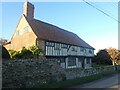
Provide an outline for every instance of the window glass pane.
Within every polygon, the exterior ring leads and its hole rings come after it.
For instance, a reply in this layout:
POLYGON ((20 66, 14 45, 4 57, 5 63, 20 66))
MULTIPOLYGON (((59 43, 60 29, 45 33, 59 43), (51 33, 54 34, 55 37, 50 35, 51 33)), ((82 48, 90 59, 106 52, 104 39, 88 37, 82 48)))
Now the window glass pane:
POLYGON ((29 32, 29 29, 27 25, 24 29, 24 33, 25 33, 29 32))
POLYGON ((87 58, 86 61, 87 64, 90 64, 90 58, 87 58))
POLYGON ((92 50, 89 50, 89 53, 92 54, 92 50))
POLYGON ((72 57, 68 58, 68 66, 76 66, 76 59, 77 58, 72 57))
POLYGON ((16 33, 16 36, 19 36, 20 32, 19 29, 16 33))
POLYGON ((80 48, 80 51, 83 52, 84 52, 84 48, 80 48))

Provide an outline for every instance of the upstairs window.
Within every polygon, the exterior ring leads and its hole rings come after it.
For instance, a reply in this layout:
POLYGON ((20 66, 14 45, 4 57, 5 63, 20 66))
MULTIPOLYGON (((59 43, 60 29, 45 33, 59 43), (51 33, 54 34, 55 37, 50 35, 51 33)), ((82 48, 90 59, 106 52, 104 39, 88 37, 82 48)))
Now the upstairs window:
POLYGON ((20 35, 20 31, 19 30, 16 32, 16 36, 19 36, 20 35))
POLYGON ((52 42, 46 42, 46 46, 53 47, 54 47, 54 43, 52 42))
POLYGON ((83 52, 84 52, 84 48, 80 48, 80 51, 83 52))
POLYGON ((62 47, 63 48, 67 48, 68 46, 66 44, 62 44, 61 48, 62 47))
POLYGON ((24 33, 30 32, 29 31, 29 27, 27 25, 24 29, 24 33))
POLYGON ((89 53, 92 54, 92 50, 89 50, 89 53))
POLYGON ((71 51, 77 52, 77 47, 73 46, 71 51))
POLYGON ((60 44, 59 43, 55 43, 55 50, 60 50, 60 44))

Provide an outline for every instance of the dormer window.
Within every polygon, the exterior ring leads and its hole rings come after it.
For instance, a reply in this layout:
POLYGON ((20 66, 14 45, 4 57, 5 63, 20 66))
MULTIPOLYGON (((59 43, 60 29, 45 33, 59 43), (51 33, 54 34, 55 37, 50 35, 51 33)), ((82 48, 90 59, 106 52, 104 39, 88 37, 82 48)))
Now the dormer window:
POLYGON ((29 31, 29 27, 27 25, 24 29, 24 33, 30 32, 29 31))

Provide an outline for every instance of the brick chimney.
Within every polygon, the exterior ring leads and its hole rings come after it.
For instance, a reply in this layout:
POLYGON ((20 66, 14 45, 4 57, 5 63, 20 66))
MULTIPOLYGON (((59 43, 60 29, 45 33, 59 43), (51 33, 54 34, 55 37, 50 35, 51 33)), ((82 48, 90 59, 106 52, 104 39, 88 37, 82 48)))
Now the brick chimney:
POLYGON ((34 5, 33 5, 27 1, 27 2, 24 3, 24 8, 23 13, 26 17, 33 18, 34 18, 34 5))

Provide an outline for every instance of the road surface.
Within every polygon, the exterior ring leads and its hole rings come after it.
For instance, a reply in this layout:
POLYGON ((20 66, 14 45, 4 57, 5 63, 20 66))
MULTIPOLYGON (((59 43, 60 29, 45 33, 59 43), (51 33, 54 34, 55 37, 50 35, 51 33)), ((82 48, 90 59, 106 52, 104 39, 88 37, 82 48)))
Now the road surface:
POLYGON ((118 82, 120 82, 120 77, 120 73, 118 74, 114 74, 109 76, 105 76, 104 78, 97 80, 94 81, 89 83, 84 84, 71 87, 72 88, 120 88, 120 83, 119 84, 118 86, 118 82))

